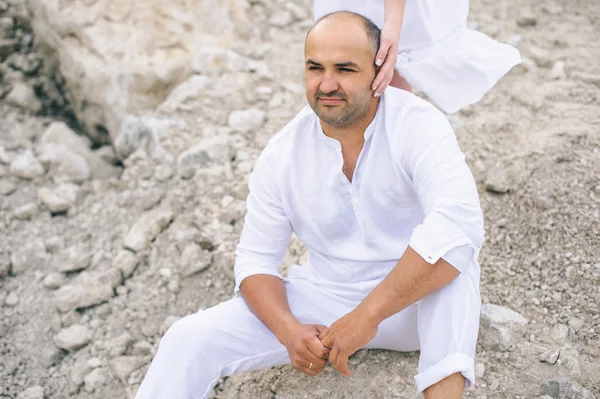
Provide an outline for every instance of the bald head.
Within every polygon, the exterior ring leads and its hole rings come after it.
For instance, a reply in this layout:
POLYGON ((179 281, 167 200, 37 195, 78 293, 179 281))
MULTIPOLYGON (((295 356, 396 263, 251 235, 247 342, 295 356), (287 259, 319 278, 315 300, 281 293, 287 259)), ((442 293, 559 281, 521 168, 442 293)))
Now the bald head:
POLYGON ((373 22, 369 19, 359 14, 348 11, 337 11, 323 16, 311 27, 306 36, 306 42, 313 31, 323 25, 324 25, 335 30, 335 26, 348 28, 349 27, 357 27, 363 31, 367 39, 374 58, 379 49, 381 33, 380 28, 373 22))

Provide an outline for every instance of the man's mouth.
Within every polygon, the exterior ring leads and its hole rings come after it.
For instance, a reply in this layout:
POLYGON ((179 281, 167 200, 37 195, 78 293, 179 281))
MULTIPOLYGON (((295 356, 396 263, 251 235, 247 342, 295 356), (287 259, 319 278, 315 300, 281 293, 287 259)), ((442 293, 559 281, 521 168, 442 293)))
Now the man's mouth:
POLYGON ((338 97, 319 97, 319 101, 324 105, 336 105, 340 104, 344 100, 338 97))

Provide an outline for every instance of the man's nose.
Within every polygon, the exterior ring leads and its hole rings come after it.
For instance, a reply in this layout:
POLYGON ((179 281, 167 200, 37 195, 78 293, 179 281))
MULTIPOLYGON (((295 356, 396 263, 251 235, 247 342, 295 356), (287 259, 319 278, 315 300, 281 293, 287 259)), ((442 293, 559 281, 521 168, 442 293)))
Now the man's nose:
POLYGON ((323 74, 323 77, 319 88, 321 92, 325 93, 325 94, 333 92, 337 90, 338 90, 339 86, 337 81, 333 73, 331 72, 327 72, 323 74))

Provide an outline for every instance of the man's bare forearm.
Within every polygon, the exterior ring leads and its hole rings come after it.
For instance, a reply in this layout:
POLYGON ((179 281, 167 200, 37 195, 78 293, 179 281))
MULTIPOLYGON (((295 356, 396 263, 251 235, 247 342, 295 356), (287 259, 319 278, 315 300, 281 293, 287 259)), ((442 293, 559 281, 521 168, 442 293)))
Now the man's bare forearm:
POLYGON ((377 324, 377 325, 387 318, 453 281, 461 273, 447 262, 441 259, 433 265, 427 262, 409 246, 400 260, 388 275, 363 301, 355 310, 355 311, 377 324))
POLYGON ((252 311, 275 335, 281 343, 290 328, 299 324, 298 320, 294 317, 289 307, 287 296, 284 284, 282 280, 275 276, 262 274, 246 277, 239 288, 248 306, 252 311))

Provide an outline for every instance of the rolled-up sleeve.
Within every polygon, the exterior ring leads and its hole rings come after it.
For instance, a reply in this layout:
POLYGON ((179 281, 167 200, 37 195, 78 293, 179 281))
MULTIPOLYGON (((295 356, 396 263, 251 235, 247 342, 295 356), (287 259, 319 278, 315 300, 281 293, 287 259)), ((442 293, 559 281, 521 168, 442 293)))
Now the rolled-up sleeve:
POLYGON ((409 174, 425 216, 423 222, 414 229, 408 245, 424 259, 432 265, 442 258, 458 270, 462 272, 477 254, 484 240, 483 218, 476 186, 473 176, 458 145, 453 129, 444 115, 428 104, 418 104, 405 115, 399 144, 402 148, 400 161, 403 167, 409 174))
POLYGON ((265 274, 282 277, 278 271, 290 241, 292 230, 291 225, 282 207, 278 175, 279 168, 276 161, 273 148, 268 146, 259 157, 249 180, 249 195, 247 199, 247 211, 239 244, 236 249, 235 268, 234 267, 235 285, 234 293, 238 293, 242 281, 249 276, 259 274, 265 274))

